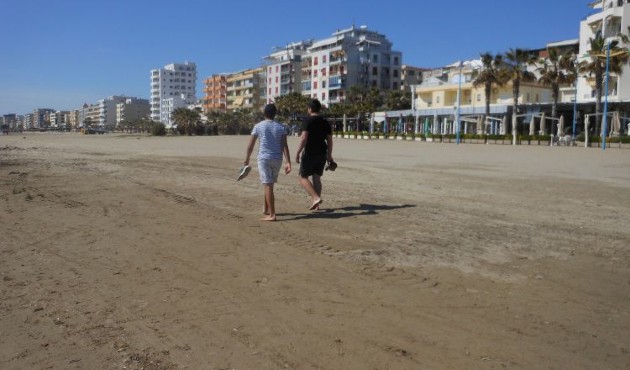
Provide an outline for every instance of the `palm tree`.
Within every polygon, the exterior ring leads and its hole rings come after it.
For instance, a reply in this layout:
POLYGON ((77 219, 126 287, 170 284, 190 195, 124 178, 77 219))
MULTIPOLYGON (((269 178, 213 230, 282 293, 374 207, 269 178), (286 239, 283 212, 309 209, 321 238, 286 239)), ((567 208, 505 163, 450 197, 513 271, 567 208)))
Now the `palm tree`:
POLYGON ((275 98, 275 103, 278 110, 278 116, 282 119, 288 121, 294 120, 298 116, 302 116, 307 114, 308 105, 311 99, 297 92, 294 92, 275 98))
POLYGON ((199 119, 199 112, 185 108, 176 108, 172 113, 172 118, 174 122, 175 122, 180 133, 184 133, 190 136, 194 131, 195 126, 199 119))
MULTIPOLYGON (((597 33, 594 38, 589 38, 590 48, 587 53, 590 57, 590 61, 582 61, 579 65, 579 70, 587 73, 588 77, 594 76, 595 80, 596 108, 596 133, 600 133, 601 111, 601 101, 606 68, 607 55, 610 55, 608 66, 609 73, 620 75, 623 69, 623 65, 628 62, 628 51, 617 46, 616 40, 610 43, 610 50, 608 50, 609 45, 606 39, 602 37, 601 33, 597 33)), ((623 34, 616 35, 624 42, 628 42, 628 36, 623 34)), ((628 34, 630 34, 630 27, 628 27, 628 34)))
POLYGON ((406 90, 390 90, 385 94, 383 110, 400 110, 411 109, 411 92, 406 90))
POLYGON ((560 53, 559 49, 555 48, 547 48, 548 58, 543 58, 536 62, 538 66, 537 70, 539 73, 538 82, 543 85, 551 88, 552 96, 552 111, 551 116, 557 119, 557 109, 559 98, 559 91, 561 86, 570 85, 574 84, 577 78, 575 58, 574 54, 571 52, 560 53))
POLYGON ((520 92, 520 86, 521 82, 530 82, 535 80, 535 75, 531 72, 527 70, 527 65, 533 64, 535 58, 528 50, 518 49, 511 49, 505 53, 506 64, 505 65, 506 78, 512 83, 513 100, 512 119, 512 127, 513 145, 516 145, 517 127, 517 115, 518 99, 520 92))
MULTIPOLYGON (((473 87, 484 86, 485 100, 485 117, 490 116, 490 106, 492 87, 495 86, 503 86, 505 82, 502 70, 503 60, 503 56, 499 54, 493 56, 491 53, 487 52, 480 55, 482 64, 482 69, 477 75, 473 82, 473 87)), ((482 129, 485 134, 485 127, 477 127, 478 134, 482 129)))

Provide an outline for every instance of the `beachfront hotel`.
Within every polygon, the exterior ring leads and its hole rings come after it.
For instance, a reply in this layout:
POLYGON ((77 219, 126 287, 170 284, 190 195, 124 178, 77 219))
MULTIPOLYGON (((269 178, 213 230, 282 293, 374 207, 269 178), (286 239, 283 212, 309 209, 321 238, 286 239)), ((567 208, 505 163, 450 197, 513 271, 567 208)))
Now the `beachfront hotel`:
MULTIPOLYGON (((630 0, 597 0, 588 5, 593 9, 592 13, 580 22, 580 27, 579 50, 578 56, 580 61, 588 58, 588 52, 590 49, 590 44, 589 40, 599 34, 605 38, 606 43, 613 41, 620 41, 617 35, 621 33, 627 33, 630 26, 630 0)), ((608 102, 630 102, 630 66, 626 64, 621 75, 611 74, 608 81, 608 91, 603 91, 602 95, 607 96, 608 102)), ((578 103, 591 103, 595 102, 595 81, 593 77, 579 78, 577 89, 577 99, 578 103)), ((628 47, 628 44, 619 46, 628 47)))
POLYGON ((155 121, 159 121, 166 124, 170 121, 170 113, 175 109, 181 107, 185 107, 196 102, 196 92, 197 70, 195 63, 186 62, 182 64, 176 63, 169 64, 161 68, 151 70, 151 96, 150 100, 151 108, 151 119, 155 121))
MULTIPOLYGON (((375 123, 381 123, 390 118, 397 122, 401 117, 405 127, 412 127, 415 132, 438 134, 455 134, 457 115, 459 109, 462 133, 486 133, 504 135, 510 132, 514 116, 520 134, 548 134, 560 136, 573 130, 571 123, 576 122, 576 131, 584 131, 584 121, 595 114, 595 77, 580 75, 576 84, 560 86, 558 118, 549 117, 552 99, 550 87, 534 82, 521 82, 517 112, 512 112, 513 95, 511 83, 502 86, 493 86, 490 99, 490 117, 483 117, 485 110, 485 94, 482 86, 475 88, 472 83, 474 74, 482 68, 479 60, 462 62, 461 69, 459 61, 444 67, 423 72, 423 82, 412 87, 413 97, 412 109, 407 111, 376 113, 373 117, 375 123)), ((532 50, 540 58, 547 58, 546 49, 553 48, 574 53, 578 62, 590 60, 590 40, 599 34, 603 36, 606 42, 619 41, 618 34, 627 32, 630 22, 630 0, 598 0, 588 5, 594 11, 580 22, 579 39, 548 43, 544 49, 532 50)), ((621 76, 611 72, 608 77, 608 90, 603 92, 602 102, 630 104, 630 66, 625 64, 621 76)), ((615 119, 623 122, 611 132, 616 135, 621 134, 629 121, 628 117, 623 117, 617 112, 608 113, 616 114, 615 119)), ((529 71, 537 73, 536 68, 529 66, 529 71)))

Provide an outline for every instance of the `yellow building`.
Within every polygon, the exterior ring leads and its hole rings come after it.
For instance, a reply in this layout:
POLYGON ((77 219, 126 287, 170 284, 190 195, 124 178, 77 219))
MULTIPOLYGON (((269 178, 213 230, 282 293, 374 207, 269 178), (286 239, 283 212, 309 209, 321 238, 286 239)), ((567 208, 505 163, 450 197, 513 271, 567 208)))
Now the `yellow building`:
POLYGON ((263 68, 255 68, 233 73, 228 75, 226 80, 227 88, 227 109, 231 111, 245 108, 256 109, 261 107, 263 102, 260 97, 261 83, 265 81, 263 76, 262 78, 263 68))
MULTIPOLYGON (((511 109, 513 102, 512 82, 509 82, 503 86, 493 86, 490 98, 490 115, 482 124, 485 114, 486 100, 484 86, 473 87, 474 79, 481 67, 479 60, 462 63, 461 70, 458 63, 431 72, 430 77, 425 78, 422 83, 413 89, 413 115, 418 117, 421 124, 427 120, 430 132, 443 134, 454 133, 454 129, 458 106, 458 94, 461 94, 459 112, 462 119, 462 131, 468 133, 477 133, 485 131, 489 133, 500 134, 508 134, 508 124, 511 120, 511 109)), ((519 90, 518 105, 525 108, 529 105, 533 107, 540 104, 546 104, 551 102, 551 90, 535 82, 521 82, 519 90)))

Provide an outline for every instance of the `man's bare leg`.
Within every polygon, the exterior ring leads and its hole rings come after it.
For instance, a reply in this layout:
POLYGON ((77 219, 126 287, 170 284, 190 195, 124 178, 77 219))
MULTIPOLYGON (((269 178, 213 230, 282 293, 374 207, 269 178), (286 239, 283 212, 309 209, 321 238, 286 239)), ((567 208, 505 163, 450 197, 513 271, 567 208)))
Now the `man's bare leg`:
MULTIPOLYGON (((312 181, 313 187, 315 191, 321 199, 322 189, 321 176, 314 174, 312 177, 312 181)), ((319 204, 313 209, 315 210, 319 210, 319 204)))
POLYGON ((271 184, 263 184, 264 188, 265 200, 265 204, 269 213, 266 217, 261 218, 261 221, 276 221, 275 207, 274 184, 271 184))
POLYGON ((315 210, 322 202, 322 200, 318 193, 316 191, 313 185, 309 180, 308 178, 304 178, 300 176, 299 181, 302 187, 305 189, 312 200, 312 204, 310 208, 311 210, 315 210))

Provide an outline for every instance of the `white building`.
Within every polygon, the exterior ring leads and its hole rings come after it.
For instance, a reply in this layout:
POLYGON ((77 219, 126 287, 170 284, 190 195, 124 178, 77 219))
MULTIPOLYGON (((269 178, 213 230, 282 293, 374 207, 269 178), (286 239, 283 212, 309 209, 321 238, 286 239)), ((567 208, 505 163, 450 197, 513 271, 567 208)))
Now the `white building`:
MULTIPOLYGON (((178 104, 178 99, 182 98, 187 101, 196 101, 196 88, 197 74, 196 65, 190 62, 186 62, 182 64, 175 63, 167 65, 163 68, 151 70, 151 97, 150 101, 151 109, 151 119, 155 121, 161 121, 166 124, 166 121, 162 121, 163 117, 170 117, 169 111, 163 109, 164 101, 170 99, 171 104, 178 104)), ((164 109, 172 109, 170 105, 164 109)))
POLYGON ((273 102, 275 97, 282 96, 294 92, 301 92, 301 65, 302 57, 307 54, 307 49, 312 43, 311 39, 303 41, 292 43, 283 48, 278 48, 271 54, 264 58, 265 62, 263 66, 266 76, 266 99, 267 103, 273 102))
MULTIPOLYGON (((617 40, 616 35, 620 33, 627 33, 630 25, 630 0, 597 0, 588 5, 596 11, 580 22, 579 53, 580 59, 584 60, 591 47, 589 40, 599 33, 608 41, 617 40)), ((608 92, 608 102, 630 101, 630 67, 626 64, 623 68, 622 76, 610 75, 608 83, 609 87, 608 92)), ((589 78, 580 78, 578 82, 577 91, 577 99, 578 103, 591 103, 595 101, 594 81, 593 76, 589 78)), ((617 46, 626 48, 630 45, 621 43, 617 46)), ((607 91, 603 91, 604 97, 607 91)))
POLYGON ((125 101, 128 97, 120 96, 111 96, 97 102, 98 110, 99 110, 98 125, 103 128, 112 128, 116 126, 117 104, 125 101))
POLYGON ((352 86, 375 87, 382 90, 400 90, 401 82, 402 53, 392 50, 392 44, 383 34, 370 30, 365 25, 358 28, 353 27, 335 32, 332 37, 315 42, 308 49, 307 55, 302 58, 302 94, 318 99, 325 105, 342 101, 345 97, 348 89, 352 86))
POLYGON ((160 111, 161 112, 159 121, 164 124, 165 124, 166 128, 172 128, 174 123, 172 115, 173 111, 179 108, 183 108, 190 109, 189 106, 197 107, 197 100, 193 98, 189 98, 186 94, 181 94, 176 96, 171 96, 168 98, 162 99, 160 111))
POLYGON ((331 37, 317 41, 308 40, 290 44, 283 48, 279 48, 273 53, 265 58, 266 88, 266 102, 272 102, 275 97, 294 92, 300 92, 306 96, 319 99, 324 105, 341 102, 345 98, 347 90, 352 86, 375 87, 382 90, 396 90, 401 88, 402 53, 392 50, 392 43, 383 35, 364 26, 352 28, 336 31, 331 37))

